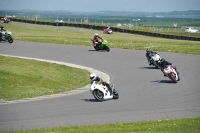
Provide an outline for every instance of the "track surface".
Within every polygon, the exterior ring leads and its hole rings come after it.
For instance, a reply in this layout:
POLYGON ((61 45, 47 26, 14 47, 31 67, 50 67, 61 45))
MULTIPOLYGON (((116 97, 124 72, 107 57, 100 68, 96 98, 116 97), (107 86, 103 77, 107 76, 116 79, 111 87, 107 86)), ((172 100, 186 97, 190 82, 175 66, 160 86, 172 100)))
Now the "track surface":
POLYGON ((144 51, 113 49, 109 52, 95 52, 92 47, 79 46, 46 44, 15 41, 13 44, 5 43, 0 43, 0 54, 29 57, 65 62, 94 68, 102 71, 110 75, 111 79, 111 83, 115 84, 116 89, 119 93, 120 98, 117 100, 113 100, 102 102, 97 102, 93 97, 89 91, 73 95, 35 101, 7 104, 0 104, 0 131, 27 129, 40 128, 58 126, 85 125, 94 124, 99 124, 148 120, 192 117, 200 117, 200 56, 196 55, 189 55, 169 53, 160 52, 160 55, 171 62, 176 65, 180 73, 181 81, 176 84, 171 82, 167 77, 164 77, 160 70, 148 66, 144 51))

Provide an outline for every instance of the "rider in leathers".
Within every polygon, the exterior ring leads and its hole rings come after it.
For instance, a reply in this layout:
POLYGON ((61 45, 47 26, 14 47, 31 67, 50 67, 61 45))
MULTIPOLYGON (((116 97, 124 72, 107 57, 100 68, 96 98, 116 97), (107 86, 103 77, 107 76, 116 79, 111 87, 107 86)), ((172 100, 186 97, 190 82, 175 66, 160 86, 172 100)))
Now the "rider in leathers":
POLYGON ((146 56, 148 60, 150 66, 151 65, 153 64, 151 57, 153 54, 157 54, 157 52, 154 52, 148 48, 146 50, 146 56))
POLYGON ((2 39, 2 31, 6 31, 2 25, 0 27, 0 42, 2 39))
MULTIPOLYGON (((178 78, 178 82, 180 80, 179 73, 177 70, 178 69, 174 66, 173 65, 172 63, 167 61, 163 58, 162 58, 160 62, 161 71, 163 72, 166 65, 172 65, 173 69, 175 69, 175 71, 177 72, 178 78)), ((168 76, 166 75, 164 74, 164 76, 168 76)))
POLYGON ((95 34, 92 40, 94 44, 96 42, 100 43, 100 41, 98 40, 102 39, 104 38, 102 38, 97 34, 99 33, 95 33, 95 34))
POLYGON ((91 84, 95 81, 102 83, 103 85, 107 87, 110 92, 111 95, 113 93, 112 89, 109 84, 110 83, 106 83, 108 82, 102 80, 98 75, 97 77, 95 73, 91 73, 93 74, 90 74, 91 84))

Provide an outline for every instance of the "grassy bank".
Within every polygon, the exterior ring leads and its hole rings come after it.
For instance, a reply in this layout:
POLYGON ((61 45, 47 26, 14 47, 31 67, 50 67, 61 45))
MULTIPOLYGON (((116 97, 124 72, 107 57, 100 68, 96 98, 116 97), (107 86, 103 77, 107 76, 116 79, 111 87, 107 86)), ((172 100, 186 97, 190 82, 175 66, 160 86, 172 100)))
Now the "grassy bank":
MULTIPOLYGON (((89 83, 88 75, 89 73, 83 70, 71 68, 66 66, 36 61, 0 56, 0 101, 8 100, 12 100, 51 94, 68 91, 84 86, 89 83)), ((149 121, 125 123, 120 123, 100 125, 81 126, 61 127, 28 130, 12 131, 8 131, 7 133, 72 133, 105 133, 109 132, 120 133, 149 132, 169 132, 200 133, 200 118, 189 118, 187 119, 181 119, 163 120, 149 121)), ((4 27, 12 31, 15 40, 50 43, 61 44, 67 44, 91 46, 92 45, 90 40, 96 32, 103 33, 100 31, 68 27, 60 27, 41 25, 28 24, 12 22, 11 24, 5 24, 4 27)), ((200 42, 178 40, 174 40, 128 34, 120 33, 115 33, 112 35, 99 34, 108 40, 111 48, 136 49, 143 50, 149 47, 157 51, 162 51, 192 54, 196 54, 200 55, 200 42)))
POLYGON ((68 44, 79 45, 92 46, 91 39, 93 37, 94 33, 100 33, 98 34, 109 41, 109 46, 112 48, 133 49, 140 50, 144 50, 148 47, 156 51, 160 51, 171 52, 189 54, 196 54, 200 55, 200 42, 198 41, 191 41, 181 40, 167 39, 161 38, 151 37, 140 35, 113 32, 115 33, 112 35, 103 34, 102 31, 98 30, 87 29, 70 27, 62 26, 61 27, 42 25, 29 24, 25 23, 12 22, 11 24, 4 24, 5 28, 10 30, 13 32, 13 36, 15 40, 27 41, 36 42, 52 43, 59 44, 68 44))
POLYGON ((11 131, 6 133, 10 133, 57 133, 136 133, 140 132, 151 133, 198 133, 200 132, 200 118, 185 118, 183 119, 176 119, 166 120, 146 121, 141 122, 121 123, 109 124, 101 125, 81 126, 61 127, 52 128, 38 129, 29 130, 11 131))
POLYGON ((88 79, 89 72, 85 71, 86 70, 78 69, 74 68, 63 65, 58 65, 58 64, 42 62, 40 61, 30 60, 15 58, 0 56, 0 101, 7 101, 25 98, 29 98, 46 95, 54 94, 58 93, 72 90, 85 86, 89 83, 89 77, 88 79))

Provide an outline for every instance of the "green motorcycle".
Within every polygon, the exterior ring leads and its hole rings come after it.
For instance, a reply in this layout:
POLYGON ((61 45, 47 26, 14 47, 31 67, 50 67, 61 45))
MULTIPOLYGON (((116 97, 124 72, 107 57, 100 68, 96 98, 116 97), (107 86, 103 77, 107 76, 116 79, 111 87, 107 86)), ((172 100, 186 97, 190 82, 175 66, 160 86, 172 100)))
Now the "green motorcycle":
POLYGON ((93 41, 94 49, 97 51, 102 50, 106 50, 108 53, 110 50, 110 48, 108 46, 108 41, 105 39, 99 39, 99 41, 91 40, 93 41))
POLYGON ((3 41, 8 41, 9 43, 13 43, 13 39, 11 35, 12 33, 12 32, 7 30, 7 31, 4 32, 3 30, 2 35, 2 39, 1 37, 0 42, 3 41))

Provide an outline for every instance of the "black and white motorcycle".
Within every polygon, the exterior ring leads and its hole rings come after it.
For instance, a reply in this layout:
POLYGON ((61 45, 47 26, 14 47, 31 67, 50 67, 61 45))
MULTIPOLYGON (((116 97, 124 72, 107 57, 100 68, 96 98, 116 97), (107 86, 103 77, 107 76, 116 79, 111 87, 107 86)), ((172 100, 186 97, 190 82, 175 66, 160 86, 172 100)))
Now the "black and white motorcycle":
POLYGON ((151 59, 150 60, 152 65, 156 67, 156 68, 160 68, 160 64, 161 56, 156 52, 155 52, 151 54, 151 59))
POLYGON ((13 43, 13 39, 11 35, 12 33, 12 32, 8 30, 4 31, 2 33, 2 38, 0 38, 0 42, 3 41, 7 42, 8 40, 9 43, 13 43))
POLYGON ((91 84, 89 89, 90 91, 93 95, 95 99, 101 102, 104 101, 112 99, 118 99, 119 97, 119 96, 118 92, 114 89, 114 85, 111 86, 112 90, 113 93, 110 92, 108 88, 101 83, 97 82, 98 81, 93 81, 91 84))

